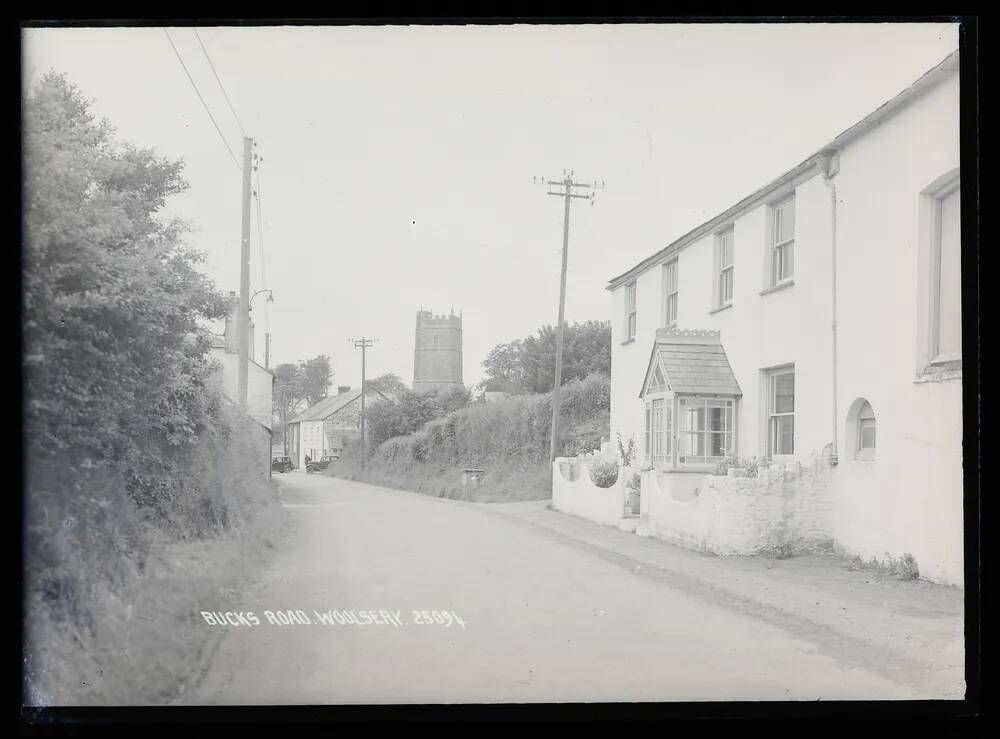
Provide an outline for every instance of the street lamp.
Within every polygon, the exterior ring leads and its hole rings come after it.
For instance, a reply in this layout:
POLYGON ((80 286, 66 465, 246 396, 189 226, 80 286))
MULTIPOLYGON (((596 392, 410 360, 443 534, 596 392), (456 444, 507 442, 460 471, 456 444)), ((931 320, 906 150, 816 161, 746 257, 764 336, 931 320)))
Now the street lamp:
POLYGON ((252 302, 255 297, 260 294, 268 292, 269 296, 266 302, 273 303, 273 292, 269 289, 263 289, 255 292, 251 297, 249 303, 249 310, 252 310, 252 302))

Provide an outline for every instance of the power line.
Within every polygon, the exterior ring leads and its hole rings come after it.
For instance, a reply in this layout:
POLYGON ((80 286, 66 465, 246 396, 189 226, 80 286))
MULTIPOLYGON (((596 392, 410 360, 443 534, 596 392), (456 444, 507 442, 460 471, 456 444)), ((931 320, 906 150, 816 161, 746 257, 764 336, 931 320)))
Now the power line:
POLYGON ((225 90, 224 86, 204 45, 196 28, 193 28, 194 32, 218 83, 224 97, 244 137, 246 134, 241 122, 225 90))
POLYGON ((238 170, 242 172, 242 168, 214 118, 192 77, 179 52, 173 42, 165 27, 163 30, 172 48, 205 110, 218 133, 238 170))

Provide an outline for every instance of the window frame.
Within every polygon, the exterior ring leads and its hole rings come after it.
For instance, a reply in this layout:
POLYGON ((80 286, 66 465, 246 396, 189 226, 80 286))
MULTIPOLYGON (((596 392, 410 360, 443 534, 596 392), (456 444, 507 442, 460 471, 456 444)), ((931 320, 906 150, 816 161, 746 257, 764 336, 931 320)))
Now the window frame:
POLYGON ((677 445, 678 465, 685 467, 699 467, 710 466, 728 457, 738 456, 738 419, 737 415, 738 397, 730 396, 697 394, 678 397, 677 445), (687 427, 688 411, 693 407, 703 408, 705 412, 705 428, 692 430, 687 427), (705 454, 700 455, 687 451, 681 456, 681 449, 690 436, 702 436, 705 454), (709 408, 722 408, 723 430, 715 430, 711 429, 709 408), (709 454, 711 447, 710 436, 721 436, 723 440, 723 452, 722 456, 709 454))
POLYGON ((877 420, 870 402, 866 400, 859 409, 855 423, 855 446, 854 453, 855 459, 866 461, 874 460, 877 448, 877 420), (872 433, 872 445, 868 447, 864 446, 864 429, 870 425, 872 433), (865 415, 866 408, 870 415, 865 415))
POLYGON ((734 290, 734 260, 735 230, 734 226, 730 226, 717 232, 715 236, 716 248, 716 259, 715 292, 716 296, 715 307, 722 308, 732 305, 734 290), (727 299, 725 293, 724 280, 728 271, 728 282, 729 294, 727 299), (729 252, 729 261, 728 265, 723 261, 727 245, 729 252))
POLYGON ((663 307, 662 326, 667 329, 677 326, 679 303, 679 259, 675 257, 664 263, 662 276, 663 284, 663 307), (671 305, 673 309, 671 318, 671 305), (671 276, 673 280, 671 285, 671 276))
POLYGON ((765 457, 774 460, 785 460, 793 458, 795 453, 795 389, 794 385, 795 371, 795 364, 789 364, 771 368, 765 371, 765 388, 767 396, 767 402, 765 406, 766 419, 765 450, 765 457), (793 376, 792 411, 775 411, 776 387, 776 378, 788 374, 793 376), (792 429, 792 446, 790 451, 776 451, 781 442, 775 438, 775 433, 780 430, 781 424, 777 419, 782 419, 791 417, 792 429))
MULTIPOLYGON (((960 178, 957 176, 944 183, 931 194, 930 273, 930 312, 928 364, 934 367, 953 367, 957 364, 960 368, 963 352, 942 354, 940 345, 941 339, 941 288, 942 266, 942 207, 946 199, 957 194, 959 198, 959 246, 961 256, 961 200, 960 178)), ((959 257, 959 283, 961 283, 961 257, 959 257)), ((961 320, 958 329, 961 343, 961 320)))
POLYGON ((796 198, 794 192, 769 205, 768 211, 769 271, 769 282, 768 287, 776 287, 794 280, 794 268, 795 222, 796 198), (792 222, 792 232, 789 238, 779 241, 780 230, 777 223, 778 217, 784 207, 791 204, 792 222), (779 261, 777 257, 787 247, 791 258, 786 260, 783 255, 780 262, 782 265, 787 261, 792 267, 786 276, 779 276, 778 269, 779 261))
POLYGON ((625 318, 626 342, 635 339, 637 331, 637 281, 634 280, 625 286, 625 318))

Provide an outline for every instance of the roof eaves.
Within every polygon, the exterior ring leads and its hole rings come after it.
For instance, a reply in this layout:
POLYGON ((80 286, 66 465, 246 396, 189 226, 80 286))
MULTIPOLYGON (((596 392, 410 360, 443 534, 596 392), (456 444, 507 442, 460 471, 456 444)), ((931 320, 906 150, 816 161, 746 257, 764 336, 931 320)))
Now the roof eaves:
POLYGON ((609 280, 606 290, 614 290, 650 268, 664 261, 674 253, 755 207, 771 193, 800 176, 819 163, 829 152, 839 150, 851 141, 880 123, 886 118, 920 94, 929 89, 958 69, 960 51, 956 50, 934 67, 929 70, 908 87, 843 132, 800 163, 720 214, 696 227, 651 256, 643 260, 627 271, 609 280))

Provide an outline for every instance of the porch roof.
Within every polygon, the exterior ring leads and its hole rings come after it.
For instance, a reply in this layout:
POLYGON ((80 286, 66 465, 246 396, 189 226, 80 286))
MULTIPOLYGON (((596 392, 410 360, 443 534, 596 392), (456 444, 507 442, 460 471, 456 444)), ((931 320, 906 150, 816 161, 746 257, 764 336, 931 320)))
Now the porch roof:
POLYGON ((676 394, 712 394, 741 396, 742 392, 734 375, 717 331, 684 330, 678 329, 660 329, 657 333, 640 396, 645 395, 648 382, 657 365, 661 368, 670 390, 676 394))

